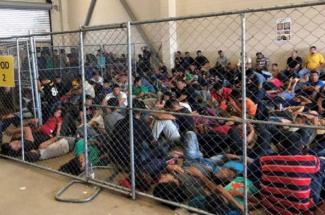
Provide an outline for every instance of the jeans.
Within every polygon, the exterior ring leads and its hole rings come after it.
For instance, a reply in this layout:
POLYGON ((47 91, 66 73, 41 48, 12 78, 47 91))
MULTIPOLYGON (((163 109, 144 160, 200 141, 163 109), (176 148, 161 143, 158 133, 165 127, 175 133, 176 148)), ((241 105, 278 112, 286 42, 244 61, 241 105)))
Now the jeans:
POLYGON ((208 158, 203 158, 203 154, 200 150, 198 139, 196 133, 192 131, 189 131, 184 134, 184 147, 185 165, 190 166, 195 163, 196 164, 202 164, 208 168, 212 170, 216 164, 222 160, 224 156, 219 156, 219 155, 208 158))

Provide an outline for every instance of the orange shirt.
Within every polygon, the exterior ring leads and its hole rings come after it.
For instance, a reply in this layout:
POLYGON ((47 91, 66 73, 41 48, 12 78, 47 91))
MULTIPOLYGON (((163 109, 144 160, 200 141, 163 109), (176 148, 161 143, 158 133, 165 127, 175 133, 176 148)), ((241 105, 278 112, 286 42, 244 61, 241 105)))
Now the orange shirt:
POLYGON ((250 98, 246 98, 246 104, 247 114, 250 116, 255 116, 257 111, 257 106, 250 98))

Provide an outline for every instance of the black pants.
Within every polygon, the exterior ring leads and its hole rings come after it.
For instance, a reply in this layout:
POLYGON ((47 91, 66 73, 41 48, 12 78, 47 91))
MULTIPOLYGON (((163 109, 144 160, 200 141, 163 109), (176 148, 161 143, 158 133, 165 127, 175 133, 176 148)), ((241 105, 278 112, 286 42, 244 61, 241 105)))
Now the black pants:
POLYGON ((74 158, 67 163, 60 167, 59 170, 59 171, 64 172, 69 174, 78 176, 79 175, 82 173, 80 161, 79 161, 78 157, 76 157, 74 158))

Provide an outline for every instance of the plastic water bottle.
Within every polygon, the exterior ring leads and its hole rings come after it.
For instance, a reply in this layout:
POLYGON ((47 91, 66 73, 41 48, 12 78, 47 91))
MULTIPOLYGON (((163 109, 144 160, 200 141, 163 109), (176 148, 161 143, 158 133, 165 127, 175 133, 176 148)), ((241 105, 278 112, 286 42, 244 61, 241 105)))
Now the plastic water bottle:
POLYGON ((280 103, 279 108, 280 111, 283 111, 283 107, 282 103, 280 103))

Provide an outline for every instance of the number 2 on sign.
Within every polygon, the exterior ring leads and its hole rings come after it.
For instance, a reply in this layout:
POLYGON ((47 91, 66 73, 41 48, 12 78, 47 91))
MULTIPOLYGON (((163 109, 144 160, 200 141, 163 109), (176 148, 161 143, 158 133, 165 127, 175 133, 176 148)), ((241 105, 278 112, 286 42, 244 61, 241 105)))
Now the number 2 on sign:
POLYGON ((3 75, 3 81, 5 82, 6 81, 6 77, 4 73, 3 75))

